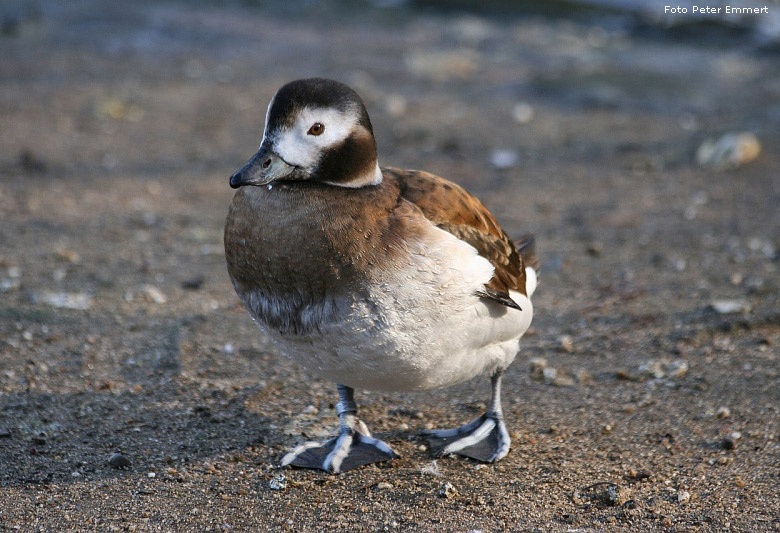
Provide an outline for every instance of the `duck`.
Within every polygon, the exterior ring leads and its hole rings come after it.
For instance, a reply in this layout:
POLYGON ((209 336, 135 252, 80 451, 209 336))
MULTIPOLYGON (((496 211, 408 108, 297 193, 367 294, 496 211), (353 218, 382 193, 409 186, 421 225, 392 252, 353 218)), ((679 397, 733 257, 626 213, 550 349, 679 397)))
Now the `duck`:
POLYGON ((374 437, 359 415, 354 390, 414 392, 455 386, 482 374, 491 377, 491 397, 485 414, 455 429, 428 430, 423 433, 434 456, 458 455, 489 464, 506 457, 512 443, 502 414, 501 391, 502 375, 518 354, 520 341, 534 317, 531 298, 537 286, 538 266, 532 234, 513 242, 481 201, 453 181, 422 171, 379 166, 373 127, 362 99, 352 88, 336 80, 309 78, 292 81, 280 87, 268 103, 260 149, 228 180, 235 192, 226 219, 224 241, 227 270, 235 291, 254 322, 280 353, 301 364, 308 373, 335 383, 339 399, 336 407, 339 423, 336 435, 324 442, 305 442, 282 457, 281 465, 339 473, 399 456, 387 443, 374 437))

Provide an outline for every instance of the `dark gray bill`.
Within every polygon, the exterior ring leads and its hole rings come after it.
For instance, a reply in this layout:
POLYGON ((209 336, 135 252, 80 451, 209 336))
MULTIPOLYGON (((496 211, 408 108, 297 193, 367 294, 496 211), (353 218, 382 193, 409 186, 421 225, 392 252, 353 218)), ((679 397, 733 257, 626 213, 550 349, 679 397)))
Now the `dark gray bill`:
POLYGON ((237 188, 247 185, 262 186, 290 175, 295 169, 295 167, 287 163, 280 157, 267 147, 261 146, 257 153, 249 160, 249 162, 231 176, 230 181, 230 187, 237 188))

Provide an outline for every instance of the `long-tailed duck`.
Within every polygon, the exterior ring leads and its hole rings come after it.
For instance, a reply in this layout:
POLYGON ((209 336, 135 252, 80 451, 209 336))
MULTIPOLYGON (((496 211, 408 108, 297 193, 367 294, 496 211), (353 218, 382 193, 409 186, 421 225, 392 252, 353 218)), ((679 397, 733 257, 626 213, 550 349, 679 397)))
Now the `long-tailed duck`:
POLYGON ((530 298, 538 283, 531 236, 514 244, 481 202, 456 184, 427 172, 379 167, 371 122, 360 96, 346 85, 327 79, 307 79, 290 82, 279 89, 268 106, 263 137, 258 152, 230 178, 230 186, 237 189, 226 222, 224 241, 228 271, 236 292, 263 333, 275 341, 281 352, 301 363, 313 373, 338 383, 340 434, 323 444, 308 442, 287 454, 281 464, 339 472, 397 456, 387 444, 371 436, 365 424, 358 418, 353 388, 387 391, 414 391, 450 386, 484 373, 492 375, 492 397, 487 413, 460 428, 425 432, 435 455, 459 454, 485 462, 494 462, 507 455, 511 443, 502 415, 500 389, 503 370, 513 361, 534 313, 530 298))

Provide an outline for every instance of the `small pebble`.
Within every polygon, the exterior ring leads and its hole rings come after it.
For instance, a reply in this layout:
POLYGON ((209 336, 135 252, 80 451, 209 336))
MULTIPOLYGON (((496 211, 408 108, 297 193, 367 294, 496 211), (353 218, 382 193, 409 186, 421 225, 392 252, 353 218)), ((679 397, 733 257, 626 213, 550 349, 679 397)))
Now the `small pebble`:
POLYGON ((273 490, 281 491, 287 487, 287 481, 285 475, 279 474, 271 479, 269 482, 269 487, 273 490))
POLYGON ((80 259, 79 253, 74 250, 70 249, 60 248, 55 251, 55 255, 59 260, 70 263, 75 264, 79 263, 80 259))
POLYGON ((761 254, 768 259, 777 259, 777 249, 771 241, 758 237, 751 237, 748 242, 747 245, 750 250, 761 254))
POLYGON ((154 478, 156 477, 156 473, 154 472, 149 472, 147 475, 148 478, 154 478))
POLYGON ((457 496, 458 492, 453 485, 449 482, 445 482, 440 488, 438 492, 438 495, 443 498, 453 498, 457 496))
POLYGON ((521 124, 526 124, 532 121, 534 117, 534 112, 533 107, 529 104, 524 102, 520 102, 515 105, 512 110, 512 116, 516 123, 521 124))
POLYGON ((565 387, 574 386, 574 379, 563 372, 560 372, 556 369, 552 367, 547 367, 542 370, 542 381, 546 384, 561 387, 565 387))
POLYGON ((588 254, 592 256, 597 257, 601 255, 603 250, 603 246, 598 242, 593 242, 587 245, 586 250, 588 254))
POLYGON ((181 288, 188 290, 196 290, 200 289, 204 285, 205 279, 203 276, 195 276, 197 277, 190 278, 181 282, 181 288))
POLYGON ((638 481, 645 480, 650 478, 654 475, 651 470, 647 469, 636 470, 633 469, 629 472, 629 476, 633 479, 638 481))
POLYGON ((667 376, 674 378, 680 378, 686 375, 688 371, 689 367, 688 363, 683 359, 677 359, 670 362, 664 366, 664 370, 667 376))
POLYGON ((635 500, 631 499, 633 500, 628 500, 622 505, 623 509, 633 510, 638 508, 638 504, 635 500))
POLYGON ((728 450, 732 450, 737 446, 737 441, 741 438, 741 434, 738 432, 734 432, 724 437, 721 441, 721 445, 724 449, 728 450))
POLYGON ((606 491, 607 497, 608 502, 612 505, 620 505, 625 498, 624 498, 621 490, 618 486, 613 484, 608 486, 606 491))
POLYGON ((62 308, 80 310, 86 310, 90 308, 92 304, 92 296, 80 292, 74 293, 45 291, 41 291, 33 294, 33 299, 34 303, 43 303, 58 308, 62 308))
POLYGON ((119 453, 115 453, 110 456, 109 461, 110 466, 117 469, 121 469, 129 467, 131 463, 129 459, 123 455, 119 453))
POLYGON ((678 503, 686 503, 690 500, 691 496, 689 492, 687 491, 682 491, 678 493, 677 499, 678 503))
POLYGON ((547 363, 546 359, 542 358, 534 358, 530 360, 530 368, 531 376, 535 379, 541 381, 544 379, 544 371, 547 367, 547 363))
POLYGON ((639 364, 637 372, 640 376, 645 378, 658 379, 663 378, 665 374, 664 373, 661 362, 657 360, 650 360, 639 364))
POLYGON ((696 154, 696 160, 699 165, 722 170, 735 169, 756 159, 761 151, 761 144, 757 137, 749 132, 729 132, 717 139, 708 139, 701 144, 696 154))
POLYGON ((562 351, 569 353, 573 351, 573 341, 571 335, 563 335, 559 337, 560 347, 562 351))
POLYGON ((167 302, 167 298, 161 290, 154 286, 150 285, 145 285, 142 290, 144 294, 152 303, 159 304, 163 304, 167 302))
POLYGON ((387 482, 381 482, 377 483, 376 488, 380 490, 386 490, 393 489, 394 487, 391 483, 387 482))
POLYGON ((492 151, 490 159, 492 166, 499 170, 506 170, 517 166, 519 162, 519 155, 515 150, 502 149, 498 149, 492 151))
POLYGON ((731 314, 749 311, 749 305, 743 300, 727 300, 724 299, 711 302, 710 307, 720 314, 731 314))
POLYGON ((19 279, 9 278, 0 278, 0 292, 6 292, 20 288, 21 284, 19 279))

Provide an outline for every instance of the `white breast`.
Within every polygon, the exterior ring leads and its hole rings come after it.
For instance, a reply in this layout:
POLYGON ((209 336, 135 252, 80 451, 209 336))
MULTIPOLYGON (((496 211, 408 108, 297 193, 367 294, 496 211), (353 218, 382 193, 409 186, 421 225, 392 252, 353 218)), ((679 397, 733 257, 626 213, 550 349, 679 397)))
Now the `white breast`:
POLYGON ((338 383, 357 388, 388 391, 410 391, 448 386, 509 365, 516 355, 520 338, 529 326, 533 315, 533 307, 529 299, 518 293, 510 294, 523 311, 516 310, 475 296, 493 276, 493 266, 479 255, 473 247, 450 234, 431 225, 424 241, 409 245, 410 253, 405 268, 388 273, 380 284, 369 286, 362 296, 356 296, 336 321, 322 325, 319 333, 292 338, 268 332, 278 343, 281 350, 315 372, 338 383))

